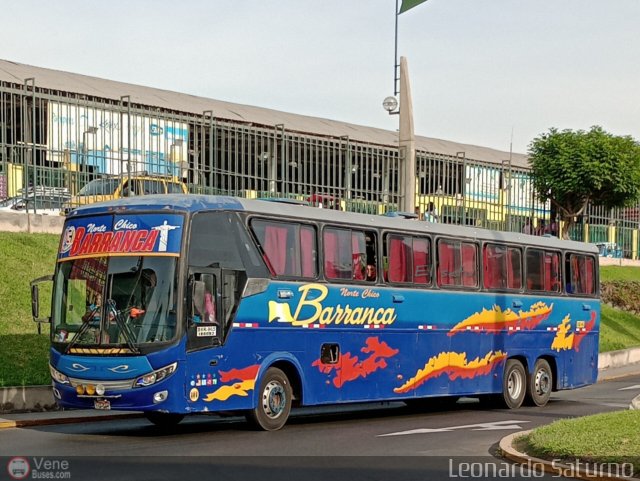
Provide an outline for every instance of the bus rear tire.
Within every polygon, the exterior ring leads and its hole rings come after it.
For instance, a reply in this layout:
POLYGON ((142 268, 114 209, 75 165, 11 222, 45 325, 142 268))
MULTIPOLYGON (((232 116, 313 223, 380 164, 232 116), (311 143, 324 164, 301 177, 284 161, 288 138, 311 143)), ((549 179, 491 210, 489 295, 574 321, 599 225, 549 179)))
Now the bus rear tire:
POLYGON ((531 373, 528 377, 526 399, 528 404, 540 407, 546 405, 551 395, 553 384, 553 374, 549 362, 541 358, 537 360, 531 373))
POLYGON ((281 429, 285 424, 290 414, 292 403, 292 387, 286 375, 279 369, 271 367, 266 372, 262 378, 258 392, 257 406, 247 414, 247 420, 259 429, 267 431, 273 431, 281 429))
POLYGON ((524 400, 527 388, 527 378, 525 369, 521 362, 515 359, 508 359, 505 366, 503 378, 503 386, 502 393, 500 397, 500 403, 510 409, 516 409, 520 407, 524 400))
POLYGON ((144 413, 144 414, 148 421, 149 421, 155 425, 163 427, 169 427, 174 426, 178 424, 184 419, 184 414, 168 413, 153 411, 149 411, 144 413))

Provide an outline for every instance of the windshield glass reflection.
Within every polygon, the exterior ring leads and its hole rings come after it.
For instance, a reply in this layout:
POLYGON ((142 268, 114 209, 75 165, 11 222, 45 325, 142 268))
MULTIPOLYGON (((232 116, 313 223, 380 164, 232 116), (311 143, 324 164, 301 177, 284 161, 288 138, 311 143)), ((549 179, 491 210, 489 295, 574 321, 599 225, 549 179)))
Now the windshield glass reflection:
POLYGON ((62 263, 55 280, 53 341, 72 345, 125 345, 133 348, 138 345, 173 340, 176 334, 176 258, 146 256, 148 257, 124 256, 120 257, 103 257, 79 259, 62 263))

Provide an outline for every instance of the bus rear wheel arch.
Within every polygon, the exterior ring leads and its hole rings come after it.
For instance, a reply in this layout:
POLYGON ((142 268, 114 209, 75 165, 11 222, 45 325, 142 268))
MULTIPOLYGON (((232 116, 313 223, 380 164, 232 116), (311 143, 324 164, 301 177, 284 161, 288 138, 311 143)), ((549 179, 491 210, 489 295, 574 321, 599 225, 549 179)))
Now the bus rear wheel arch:
POLYGON ((261 379, 257 393, 257 406, 247 414, 247 420, 253 424, 256 428, 267 431, 273 431, 281 429, 285 424, 289 416, 291 410, 293 393, 290 381, 283 371, 274 367, 270 367, 264 374, 261 379))
POLYGON ((554 380, 553 371, 548 361, 543 358, 537 359, 533 368, 527 377, 527 382, 526 399, 528 404, 536 406, 543 406, 547 404, 554 386, 554 380))

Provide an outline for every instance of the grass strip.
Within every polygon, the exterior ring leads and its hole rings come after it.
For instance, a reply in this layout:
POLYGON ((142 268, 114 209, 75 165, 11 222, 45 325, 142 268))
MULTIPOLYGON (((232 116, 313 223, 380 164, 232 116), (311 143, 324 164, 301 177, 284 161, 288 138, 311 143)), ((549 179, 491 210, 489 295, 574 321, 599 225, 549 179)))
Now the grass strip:
POLYGON ((518 440, 518 446, 529 455, 548 460, 558 460, 572 465, 577 461, 602 464, 613 463, 620 464, 629 463, 633 465, 633 472, 637 475, 640 471, 640 411, 633 411, 629 410, 605 413, 570 419, 563 419, 535 429, 528 435, 518 440))

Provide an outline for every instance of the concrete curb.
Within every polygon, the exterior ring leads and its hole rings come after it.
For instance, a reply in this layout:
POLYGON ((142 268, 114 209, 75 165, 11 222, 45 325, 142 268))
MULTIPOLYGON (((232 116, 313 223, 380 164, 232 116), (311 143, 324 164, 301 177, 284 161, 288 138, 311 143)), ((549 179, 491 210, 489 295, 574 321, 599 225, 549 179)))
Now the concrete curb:
POLYGON ((621 350, 598 354, 598 364, 599 370, 605 370, 611 368, 622 367, 631 364, 640 363, 640 348, 632 348, 621 350))
POLYGON ((630 410, 640 410, 640 395, 637 395, 632 401, 629 407, 630 410))
MULTIPOLYGON (((602 473, 594 472, 593 463, 585 468, 581 468, 579 464, 574 465, 554 462, 530 456, 525 453, 519 451, 513 447, 513 442, 517 439, 530 433, 530 430, 510 434, 501 439, 499 445, 502 455, 507 459, 515 463, 524 465, 537 472, 542 469, 547 473, 554 475, 591 481, 614 481, 612 480, 640 481, 640 478, 632 477, 613 476, 602 473)), ((586 461, 582 461, 583 466, 586 461)))
POLYGON ((12 420, 0 418, 0 430, 5 429, 53 425, 73 424, 81 422, 97 422, 108 421, 116 419, 132 419, 144 417, 142 413, 134 412, 136 413, 118 413, 99 415, 89 415, 49 418, 33 419, 24 419, 12 420))
POLYGON ((49 384, 44 386, 27 386, 0 388, 0 413, 7 413, 23 411, 50 411, 58 409, 53 395, 52 387, 49 384))

